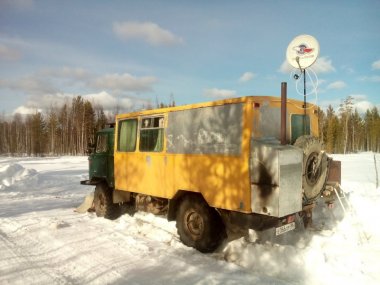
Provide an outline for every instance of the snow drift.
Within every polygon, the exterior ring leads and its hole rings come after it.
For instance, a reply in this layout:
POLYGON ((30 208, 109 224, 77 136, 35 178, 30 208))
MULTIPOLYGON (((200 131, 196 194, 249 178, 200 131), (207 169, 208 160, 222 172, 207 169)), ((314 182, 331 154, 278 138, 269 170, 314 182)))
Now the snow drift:
POLYGON ((94 213, 77 214, 73 210, 93 188, 79 185, 79 181, 85 179, 87 174, 87 157, 37 158, 0 158, 0 284, 7 284, 181 284, 380 284, 380 278, 380 230, 377 225, 380 215, 377 210, 380 200, 380 189, 376 189, 376 179, 374 153, 334 156, 342 162, 342 186, 352 207, 348 207, 345 216, 337 201, 336 207, 332 212, 319 200, 314 219, 314 231, 304 231, 300 229, 275 238, 272 230, 260 233, 250 231, 249 236, 226 243, 215 253, 205 255, 185 246, 179 241, 174 222, 167 222, 165 218, 140 212, 133 216, 125 215, 114 221, 97 218, 94 213))

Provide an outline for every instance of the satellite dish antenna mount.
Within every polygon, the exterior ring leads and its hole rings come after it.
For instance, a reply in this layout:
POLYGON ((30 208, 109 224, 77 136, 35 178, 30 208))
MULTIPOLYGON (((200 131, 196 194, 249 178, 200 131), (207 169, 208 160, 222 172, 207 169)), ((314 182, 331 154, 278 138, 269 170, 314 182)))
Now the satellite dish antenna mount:
MULTIPOLYGON (((319 44, 317 40, 313 37, 309 35, 299 35, 292 40, 289 44, 286 53, 286 57, 289 64, 295 68, 299 69, 303 77, 304 89, 304 106, 303 104, 304 112, 304 119, 303 123, 304 131, 304 136, 306 133, 306 109, 307 105, 306 98, 306 68, 307 68, 314 64, 319 54, 319 44)), ((295 81, 299 79, 300 75, 296 74, 294 76, 295 81)))

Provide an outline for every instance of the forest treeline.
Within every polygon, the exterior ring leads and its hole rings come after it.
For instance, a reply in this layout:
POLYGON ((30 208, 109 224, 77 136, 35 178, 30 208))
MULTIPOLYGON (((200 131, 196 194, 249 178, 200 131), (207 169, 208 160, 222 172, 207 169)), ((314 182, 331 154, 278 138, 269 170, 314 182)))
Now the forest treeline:
POLYGON ((94 106, 89 100, 85 100, 80 96, 73 98, 71 104, 67 103, 60 107, 51 107, 47 112, 37 112, 31 115, 23 116, 19 114, 15 114, 11 120, 5 120, 0 118, 0 154, 37 156, 48 155, 81 155, 85 154, 88 142, 93 141, 96 131, 105 127, 108 120, 101 106, 94 106))
MULTIPOLYGON (((16 113, 10 121, 0 117, 0 154, 37 156, 48 155, 85 155, 88 142, 93 142, 97 130, 104 128, 108 122, 112 122, 113 116, 107 117, 102 107, 82 98, 81 96, 76 96, 71 102, 59 107, 52 107, 46 111, 24 116, 16 113)), ((353 97, 347 97, 336 111, 330 105, 326 111, 318 109, 319 123, 319 135, 328 153, 348 153, 364 151, 380 152, 380 117, 378 108, 374 107, 364 114, 359 114, 358 110, 354 109, 354 101, 353 97)), ((161 102, 157 107, 166 107, 161 102)))
POLYGON ((367 110, 364 114, 360 114, 357 109, 354 108, 354 97, 348 96, 340 105, 337 111, 330 105, 325 112, 320 109, 318 110, 319 118, 319 135, 320 139, 324 144, 325 150, 329 153, 353 153, 367 151, 380 152, 380 120, 379 111, 377 107, 367 110))

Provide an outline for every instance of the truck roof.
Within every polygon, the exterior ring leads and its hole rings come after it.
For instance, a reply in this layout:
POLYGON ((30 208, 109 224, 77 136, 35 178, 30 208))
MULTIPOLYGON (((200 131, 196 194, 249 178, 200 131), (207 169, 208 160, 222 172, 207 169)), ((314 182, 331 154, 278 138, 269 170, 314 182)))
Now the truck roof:
MULTIPOLYGON (((128 113, 120 114, 116 115, 116 119, 134 116, 149 115, 160 113, 164 113, 184 110, 214 106, 229 104, 243 103, 251 101, 251 102, 260 103, 265 101, 269 101, 277 104, 281 104, 281 97, 269 96, 246 96, 242 97, 234 98, 220 100, 197 103, 178 106, 172 107, 160 108, 156 109, 144 110, 128 113)), ((287 103, 295 106, 299 108, 303 108, 303 101, 288 98, 287 103)), ((316 109, 316 105, 311 103, 307 103, 309 109, 316 109)))
POLYGON ((114 128, 106 128, 99 130, 98 133, 113 133, 114 132, 114 128))

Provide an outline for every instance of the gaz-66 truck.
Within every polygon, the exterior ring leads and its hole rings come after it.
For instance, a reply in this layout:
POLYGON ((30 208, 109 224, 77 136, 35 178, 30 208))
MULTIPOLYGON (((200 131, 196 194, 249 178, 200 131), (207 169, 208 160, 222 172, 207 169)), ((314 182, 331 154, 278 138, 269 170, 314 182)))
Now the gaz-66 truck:
POLYGON ((97 134, 94 150, 89 157, 89 179, 80 183, 96 186, 93 203, 97 216, 114 219, 121 215, 121 208, 126 205, 135 209, 166 215, 169 221, 176 221, 179 237, 184 244, 203 252, 213 252, 230 233, 237 229, 251 229, 259 231, 274 228, 277 235, 295 229, 295 214, 302 214, 307 222, 316 199, 322 193, 328 173, 329 158, 322 150, 318 139, 317 106, 286 98, 286 90, 283 97, 253 96, 182 106, 150 110, 117 115, 114 127, 101 130, 97 134))

